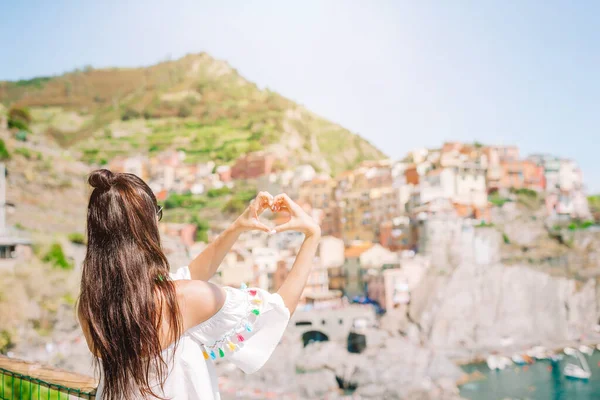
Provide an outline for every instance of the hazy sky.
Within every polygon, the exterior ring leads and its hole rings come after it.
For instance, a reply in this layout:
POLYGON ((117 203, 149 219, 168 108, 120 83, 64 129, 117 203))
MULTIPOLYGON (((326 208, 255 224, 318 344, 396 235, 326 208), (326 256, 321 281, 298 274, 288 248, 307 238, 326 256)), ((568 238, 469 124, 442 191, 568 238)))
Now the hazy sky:
POLYGON ((583 169, 590 191, 600 191, 600 23, 600 1, 332 1, 211 1, 83 1, 20 1, 0 0, 0 80, 56 74, 89 64, 95 67, 148 65, 169 57, 176 58, 190 52, 204 51, 229 62, 246 78, 280 93, 367 138, 391 157, 402 157, 408 149, 425 146, 439 146, 445 139, 519 145, 523 153, 548 152, 578 160, 583 169))

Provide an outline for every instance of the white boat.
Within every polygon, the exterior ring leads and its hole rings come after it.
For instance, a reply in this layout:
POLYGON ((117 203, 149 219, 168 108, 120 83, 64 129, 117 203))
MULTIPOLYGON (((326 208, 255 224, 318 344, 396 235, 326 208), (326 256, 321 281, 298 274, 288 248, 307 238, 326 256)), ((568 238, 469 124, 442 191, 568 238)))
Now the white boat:
POLYGON ((513 362, 518 365, 522 365, 526 364, 526 362, 524 358, 519 354, 515 354, 511 357, 513 362))
POLYGON ((550 354, 546 348, 542 346, 535 346, 526 352, 526 353, 529 357, 534 358, 539 360, 548 359, 550 358, 550 354))
POLYGON ((494 370, 499 369, 498 366, 498 357, 494 355, 491 355, 487 357, 486 362, 487 365, 490 370, 494 370))
POLYGON ((596 349, 600 351, 600 344, 598 344, 597 346, 596 344, 596 349))
POLYGON ((566 354, 576 357, 579 361, 581 365, 577 365, 572 363, 568 363, 564 369, 564 373, 566 377, 574 379, 579 379, 586 380, 591 377, 591 371, 586 359, 580 351, 570 348, 566 348, 565 351, 566 354), (567 353, 567 349, 569 350, 567 353))
POLYGON ((593 355, 594 350, 593 348, 586 345, 582 345, 580 346, 579 347, 579 351, 582 353, 589 355, 593 355))
POLYGON ((499 359, 499 369, 502 370, 506 368, 511 365, 513 363, 510 358, 504 356, 500 356, 499 359))
POLYGON ((507 357, 494 355, 490 355, 486 360, 487 365, 490 370, 503 370, 507 367, 512 364, 512 361, 507 357))

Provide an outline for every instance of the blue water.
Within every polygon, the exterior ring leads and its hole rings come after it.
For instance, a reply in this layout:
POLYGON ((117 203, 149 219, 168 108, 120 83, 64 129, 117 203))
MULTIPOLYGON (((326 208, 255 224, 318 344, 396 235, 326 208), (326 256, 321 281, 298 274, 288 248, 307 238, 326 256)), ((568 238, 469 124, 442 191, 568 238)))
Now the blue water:
POLYGON ((566 357, 558 363, 554 364, 549 361, 538 361, 531 365, 521 366, 514 365, 502 371, 490 371, 485 363, 472 364, 462 367, 468 373, 479 371, 485 376, 484 380, 471 382, 461 386, 460 393, 463 398, 474 400, 490 400, 517 399, 540 400, 577 400, 600 399, 600 352, 596 351, 592 356, 586 356, 592 372, 592 377, 587 381, 575 380, 567 378, 563 375, 563 370, 567 362, 577 363, 573 357, 566 357))

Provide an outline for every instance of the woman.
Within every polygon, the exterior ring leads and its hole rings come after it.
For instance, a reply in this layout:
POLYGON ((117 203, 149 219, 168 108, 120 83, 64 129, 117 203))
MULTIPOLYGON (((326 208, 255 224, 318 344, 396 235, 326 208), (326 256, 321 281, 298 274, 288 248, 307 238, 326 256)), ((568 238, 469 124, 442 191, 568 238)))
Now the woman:
POLYGON ((94 189, 89 199, 87 226, 88 247, 84 262, 78 311, 80 322, 89 347, 101 369, 97 400, 138 399, 212 400, 220 398, 213 360, 222 358, 233 363, 247 373, 257 371, 267 360, 279 341, 303 291, 320 238, 320 227, 304 211, 285 194, 274 196, 262 191, 240 217, 187 266, 172 274, 160 244, 158 224, 162 211, 149 187, 136 175, 123 173, 114 174, 105 169, 94 171, 89 178, 89 183, 94 189), (250 230, 261 230, 272 234, 288 230, 304 232, 305 238, 290 273, 276 294, 271 294, 261 289, 220 287, 208 282, 241 233, 250 230), (289 213, 290 220, 272 230, 258 220, 258 216, 268 208, 289 213))

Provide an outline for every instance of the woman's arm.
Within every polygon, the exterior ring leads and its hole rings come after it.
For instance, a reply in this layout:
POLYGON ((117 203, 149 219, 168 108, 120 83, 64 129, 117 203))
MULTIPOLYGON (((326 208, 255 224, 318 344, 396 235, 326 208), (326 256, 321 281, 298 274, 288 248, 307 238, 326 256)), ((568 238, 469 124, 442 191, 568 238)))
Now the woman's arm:
POLYGON ((278 291, 290 313, 294 312, 304 289, 313 264, 314 257, 316 253, 321 235, 321 230, 317 223, 298 205, 294 202, 286 195, 277 195, 274 201, 274 209, 279 210, 284 209, 290 213, 290 220, 287 222, 275 228, 276 232, 291 230, 299 231, 305 234, 305 238, 290 272, 286 278, 278 291))
POLYGON ((242 233, 246 231, 256 229, 271 233, 271 229, 266 226, 259 221, 258 217, 265 209, 270 207, 273 202, 273 198, 268 192, 260 192, 250 205, 236 221, 224 231, 197 256, 189 265, 190 275, 193 280, 201 280, 208 281, 215 273, 226 255, 242 233))

